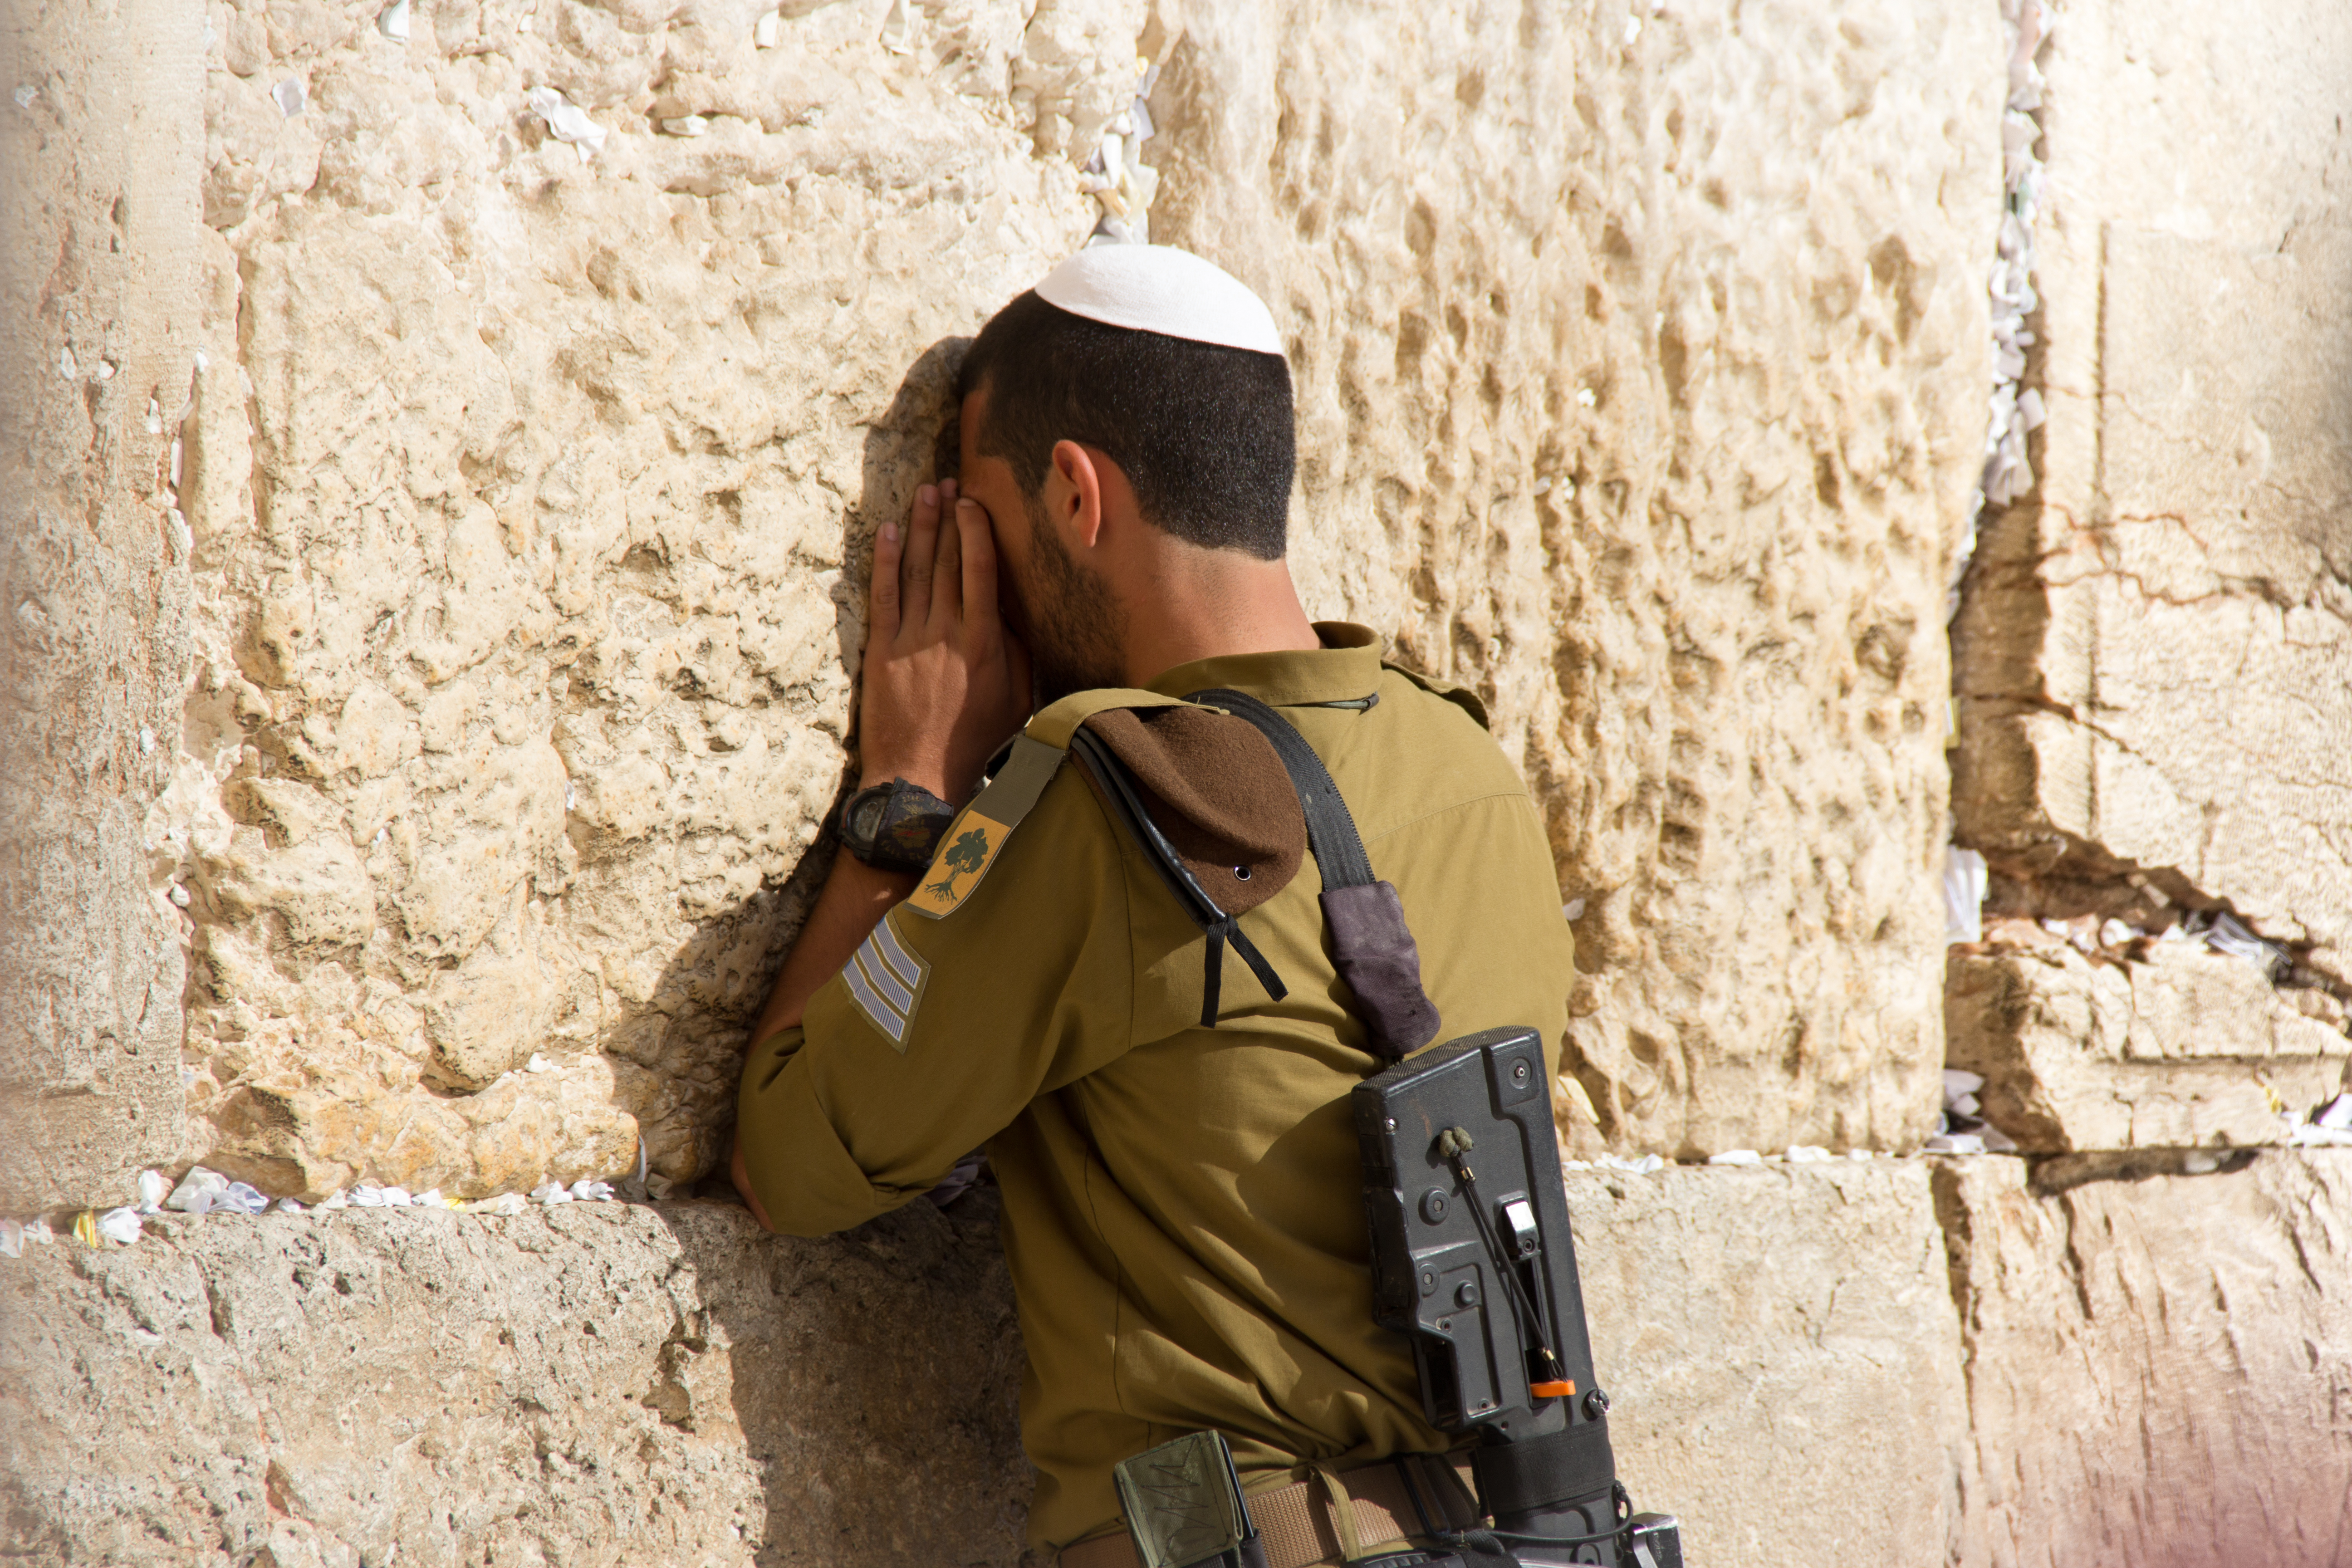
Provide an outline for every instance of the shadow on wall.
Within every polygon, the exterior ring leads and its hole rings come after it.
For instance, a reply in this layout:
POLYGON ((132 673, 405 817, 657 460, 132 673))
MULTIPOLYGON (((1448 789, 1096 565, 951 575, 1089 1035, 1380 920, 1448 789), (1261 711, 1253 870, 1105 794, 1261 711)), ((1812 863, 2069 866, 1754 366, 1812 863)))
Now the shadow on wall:
POLYGON ((902 1564, 1015 1568, 1031 1484, 1013 1408, 1024 1363, 991 1194, 974 1194, 946 1214, 919 1203, 845 1236, 804 1240, 764 1236, 740 1205, 571 1205, 499 1218, 414 1208, 160 1217, 133 1248, 36 1247, 5 1264, 0 1377, 0 1558, 47 1563, 619 1563, 659 1568, 902 1564))
POLYGON ((709 1204, 658 1208, 698 1283, 703 1312, 682 1321, 662 1350, 653 1404, 667 1424, 696 1432, 709 1397, 730 1406, 765 1509, 761 1563, 956 1563, 1007 1568, 1020 1562, 1032 1475, 1019 1444, 1015 1404, 1025 1363, 1000 1246, 995 1192, 983 1186, 943 1211, 919 1201, 844 1235, 825 1238, 748 1237, 749 1215, 709 1204))
MULTIPOLYGON (((785 877, 764 887, 740 909, 701 922, 693 940, 677 951, 659 980, 656 1007, 670 1014, 670 1027, 733 1029, 744 1033, 733 1053, 664 1049, 663 1059, 707 1059, 717 1054, 740 1071, 740 1056, 775 975, 830 872, 837 843, 834 832, 842 802, 856 784, 856 705, 854 699, 845 743, 851 758, 818 838, 785 877)), ((907 516, 919 486, 951 470, 955 458, 955 377, 972 339, 955 335, 934 342, 909 365, 885 415, 865 432, 859 500, 843 513, 840 559, 845 564, 835 590, 836 656, 856 689, 866 637, 866 597, 875 534, 883 518, 907 516)), ((712 1096, 721 1110, 698 1146, 710 1154, 705 1173, 721 1171, 731 1142, 732 1077, 724 1091, 712 1096)))
MULTIPOLYGON (((1033 1475, 1019 1444, 1016 1402, 1025 1362, 1000 1243, 996 1190, 986 1184, 943 1210, 919 1200, 845 1234, 824 1238, 744 1237, 749 1215, 715 1204, 658 1208, 698 1281, 703 1311, 662 1346, 654 1405, 668 1424, 696 1429, 701 1384, 730 1405, 765 1503, 762 1563, 886 1562, 1010 1565, 1020 1562, 1033 1475)), ((866 637, 866 596, 875 533, 884 518, 906 516, 919 484, 952 475, 957 458, 955 375, 972 340, 956 336, 937 342, 909 366, 886 415, 866 433, 860 503, 845 513, 836 619, 839 658, 856 682, 866 637)), ((765 918, 767 973, 772 976, 824 883, 836 849, 837 798, 822 837, 784 882, 714 927, 765 918)), ((664 984, 691 994, 722 936, 684 951, 664 984)), ((754 1013, 765 1002, 765 976, 748 990, 754 1013)), ((715 1171, 702 1190, 724 1184, 715 1171)), ((848 742, 855 757, 856 706, 848 742)))

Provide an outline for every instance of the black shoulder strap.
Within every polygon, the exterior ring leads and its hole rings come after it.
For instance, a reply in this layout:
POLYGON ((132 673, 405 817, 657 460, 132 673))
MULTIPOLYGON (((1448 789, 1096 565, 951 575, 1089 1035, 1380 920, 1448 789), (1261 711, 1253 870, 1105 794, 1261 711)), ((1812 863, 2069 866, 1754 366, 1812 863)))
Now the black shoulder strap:
POLYGON ((1274 709, 1248 695, 1228 688, 1191 692, 1186 700, 1228 710, 1265 733, 1289 773, 1305 816, 1309 845, 1325 888, 1320 897, 1336 967, 1355 994, 1373 1052, 1392 1062, 1429 1043, 1440 1029, 1441 1016, 1422 985, 1417 949, 1392 884, 1375 879, 1357 826, 1327 767, 1297 730, 1274 709))
POLYGON ((1140 803, 1127 768, 1106 743, 1082 725, 1073 732, 1069 749, 1097 784, 1103 798, 1132 838, 1141 847, 1190 919, 1201 927, 1207 938, 1202 1026, 1214 1028, 1220 1007, 1223 946, 1229 941, 1273 999, 1286 997, 1287 988, 1274 968, 1239 927, 1239 916, 1224 912, 1199 884, 1140 803))

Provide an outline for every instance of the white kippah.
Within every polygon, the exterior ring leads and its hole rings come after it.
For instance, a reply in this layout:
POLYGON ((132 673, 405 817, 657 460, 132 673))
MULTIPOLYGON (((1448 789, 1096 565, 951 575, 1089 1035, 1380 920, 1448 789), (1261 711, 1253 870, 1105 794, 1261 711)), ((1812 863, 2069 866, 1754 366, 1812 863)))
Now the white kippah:
POLYGON ((1070 313, 1118 327, 1151 331, 1178 338, 1279 355, 1284 350, 1270 311, 1251 289, 1215 265, 1186 251, 1168 247, 1129 244, 1101 244, 1084 248, 1055 268, 1034 289, 1040 298, 1070 313))

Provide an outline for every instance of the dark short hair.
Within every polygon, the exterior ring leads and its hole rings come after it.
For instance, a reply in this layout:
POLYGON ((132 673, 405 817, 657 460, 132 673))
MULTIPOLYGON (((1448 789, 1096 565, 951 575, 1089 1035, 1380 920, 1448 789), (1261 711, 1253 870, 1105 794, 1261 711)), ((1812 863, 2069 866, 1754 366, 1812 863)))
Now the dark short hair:
POLYGON ((1064 438, 1100 449, 1125 471, 1145 521, 1186 542, 1274 561, 1286 552, 1287 503, 1295 468, 1292 384, 1283 356, 1107 325, 1064 310, 1029 291, 1012 300, 986 324, 961 363, 959 397, 984 389, 988 397, 977 449, 1008 463, 1024 494, 1034 497, 1044 489, 1054 445, 1064 438))

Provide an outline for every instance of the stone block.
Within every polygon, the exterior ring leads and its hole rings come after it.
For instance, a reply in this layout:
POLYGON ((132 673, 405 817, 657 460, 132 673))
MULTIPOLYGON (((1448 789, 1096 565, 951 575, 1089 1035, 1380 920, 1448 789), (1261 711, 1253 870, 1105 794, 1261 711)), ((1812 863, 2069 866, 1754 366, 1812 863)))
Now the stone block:
POLYGON ((1653 1175, 1573 1172, 1567 1180, 1599 1380, 1612 1396, 1612 1432, 1620 1470, 1639 1508, 1679 1514, 1690 1563, 1769 1568, 1981 1563, 1960 1531, 1969 1447, 1958 1332, 1925 1163, 1884 1159, 1790 1166, 1668 1168, 1653 1175))
POLYGON ((1024 8, 962 0, 879 12, 797 0, 784 6, 415 7, 400 42, 352 5, 224 10, 188 122, 205 156, 182 181, 210 223, 196 261, 205 354, 183 438, 196 602, 189 723, 158 726, 173 786, 148 829, 158 863, 189 897, 188 1133, 152 1159, 201 1160, 308 1197, 360 1178, 471 1195, 635 1169, 640 1138, 658 1175, 682 1180, 712 1164, 730 1118, 744 1031, 824 859, 802 865, 842 784, 867 541, 928 472, 960 338, 1084 239, 1097 215, 1076 181, 1096 136, 1133 94, 1138 50, 1163 51, 1173 22, 1146 0, 1067 0, 1024 8), (607 131, 592 158, 550 135, 525 92, 554 88, 607 131), (294 116, 271 94, 289 79, 307 94, 294 116))
POLYGON ((2290 1005, 2254 963, 2180 942, 2154 943, 2147 960, 2104 963, 2063 944, 2025 952, 1954 952, 1946 972, 1949 1064, 1984 1076, 1980 1099, 1986 1118, 2029 1152, 2274 1144, 2284 1137, 2281 1108, 2304 1112, 2336 1093, 2352 1053, 2352 1037, 2290 1005))
POLYGON ((185 399, 199 307, 197 187, 202 172, 202 9, 159 0, 99 0, 77 9, 12 10, 0 34, 13 99, 0 125, 0 1213, 18 1213, 125 1189, 139 1166, 173 1156, 185 1121, 178 1052, 185 970, 180 916, 151 890, 143 820, 170 779, 188 650, 188 555, 174 506, 172 425, 185 399))
MULTIPOLYGON (((12 1561, 74 1563, 501 1563, 1013 1564, 1030 1479, 1017 1446, 1012 1403, 1024 1362, 987 1195, 940 1213, 920 1203, 845 1237, 809 1242, 765 1237, 732 1205, 570 1205, 503 1218, 415 1209, 156 1219, 136 1247, 90 1251, 66 1241, 0 1261, 0 1512, 12 1561)), ((1694 1563, 1910 1565, 1954 1552, 1965 1427, 1958 1336, 1924 1164, 1881 1160, 1805 1167, 1572 1173, 1569 1183, 1595 1351, 1623 1477, 1643 1506, 1681 1513, 1694 1563)))
POLYGON ((2352 1532, 2352 1152, 2264 1152, 2235 1173, 2085 1181, 2055 1192, 2036 1186, 2024 1162, 1993 1156, 1950 1163, 1937 1173, 1937 1205, 1950 1241, 1952 1279, 1968 1342, 1968 1395, 1980 1489, 1969 1500, 1969 1528, 1995 1568, 2128 1563, 2147 1568, 2315 1568, 2343 1563, 2352 1532))
POLYGON ((135 1247, 92 1252, 68 1241, 0 1263, 0 1552, 23 1563, 433 1565, 535 1562, 687 1568, 755 1563, 1016 1564, 1029 1480, 1012 1415, 1021 1357, 989 1208, 968 1202, 952 1220, 922 1203, 851 1237, 808 1243, 766 1237, 733 1205, 573 1205, 501 1219, 418 1209, 161 1219, 135 1247))
POLYGON ((1687 1155, 1737 1147, 1916 1146, 1935 1117, 1947 669, 1939 605, 1982 444, 1989 370, 1985 273, 1997 225, 2002 57, 1997 8, 1877 0, 1827 14, 1806 5, 1437 8, 1200 0, 1152 100, 1166 136, 1153 235, 1210 254, 1265 293, 1286 332, 1301 405, 1297 570, 1311 606, 1391 632, 1405 657, 1485 696, 1499 739, 1543 801, 1566 900, 1581 900, 1570 1058, 1613 1147, 1687 1155))
POLYGON ((2315 963, 2344 978, 2352 934, 2352 853, 2339 829, 2352 810, 2352 781, 2338 763, 2352 740, 2352 328, 2340 305, 2352 291, 2352 221, 2330 183, 2352 145, 2342 107, 2352 89, 2352 13, 2328 0, 2294 0, 2230 13, 2166 1, 2070 5, 2046 52, 2048 202, 2038 227, 2041 361, 2029 370, 2050 410, 2038 448, 2039 490, 1989 523, 1954 634, 1960 721, 1953 800, 1961 834, 2012 876, 2111 877, 2137 868, 2200 906, 2225 902, 2273 939, 2315 946, 2315 963))
POLYGON ((1584 2, 1522 28, 1498 11, 1442 21, 1402 0, 1345 13, 1206 3, 1186 22, 1153 0, 677 9, 620 7, 418 6, 397 41, 362 6, 228 7, 170 57, 205 72, 173 104, 183 266, 200 368, 160 405, 178 445, 194 679, 163 680, 143 849, 185 905, 187 972, 149 976, 186 1001, 186 1104, 170 1107, 168 1150, 310 1196, 353 1177, 468 1194, 630 1167, 641 1139, 657 1174, 690 1178, 720 1150, 743 1034, 823 862, 808 854, 842 784, 866 543, 927 472, 961 337, 1084 239, 1095 219, 1076 167, 1158 59, 1161 229, 1258 283, 1287 323, 1302 400, 1298 571, 1313 610, 1367 620, 1423 667, 1480 688, 1549 814, 1566 899, 1583 899, 1574 1066, 1614 1147, 1916 1143, 1934 1112, 1944 651, 1934 617, 1979 439, 1986 338, 1981 257, 1995 219, 2000 51, 1991 12, 1874 0, 1829 26, 1806 6, 1707 4, 1633 20, 1584 2), (586 158, 526 106, 532 87, 557 89, 606 132, 586 158))

